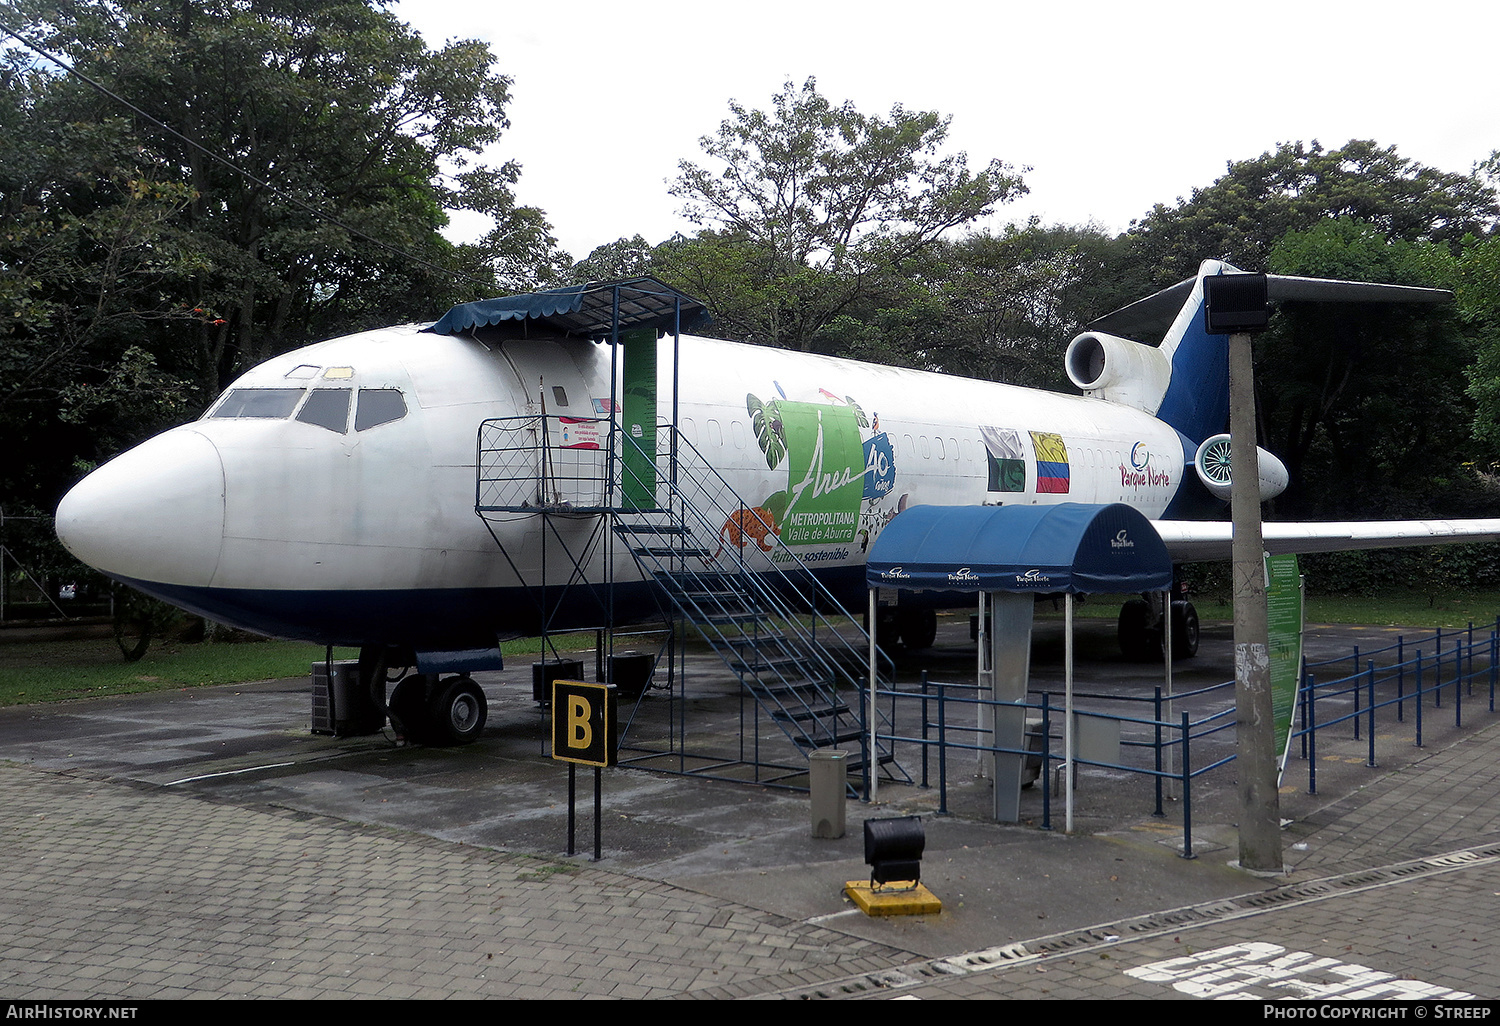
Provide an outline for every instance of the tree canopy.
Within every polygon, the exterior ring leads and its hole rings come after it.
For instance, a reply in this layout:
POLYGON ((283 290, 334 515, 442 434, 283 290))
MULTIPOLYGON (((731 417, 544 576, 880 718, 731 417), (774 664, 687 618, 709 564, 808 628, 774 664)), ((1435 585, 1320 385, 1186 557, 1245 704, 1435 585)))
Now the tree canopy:
POLYGON ((897 104, 887 117, 864 115, 847 102, 836 106, 818 92, 811 77, 799 87, 788 81, 765 111, 734 103, 716 134, 700 139, 709 165, 683 160, 670 192, 684 201, 683 214, 704 230, 674 248, 673 255, 727 333, 740 339, 805 350, 817 348, 819 335, 839 316, 873 295, 908 262, 952 229, 972 223, 1026 188, 1019 174, 997 159, 971 173, 965 153, 943 154, 951 119, 932 112, 910 112, 897 104))
POLYGON ((1466 235, 1487 232, 1500 216, 1494 189, 1477 176, 1452 173, 1425 166, 1373 141, 1353 140, 1335 150, 1325 150, 1317 141, 1286 143, 1258 157, 1228 163, 1227 174, 1172 206, 1158 204, 1128 230, 1138 261, 1152 268, 1159 284, 1168 284, 1192 275, 1203 258, 1220 258, 1246 269, 1264 268, 1276 243, 1290 231, 1306 231, 1322 220, 1345 217, 1365 223, 1389 240, 1434 241, 1457 245, 1466 235))
POLYGON ((4 5, 5 22, 39 49, 5 53, 0 108, 0 295, 7 303, 0 325, 0 428, 27 442, 27 459, 6 464, 6 503, 51 508, 77 460, 94 461, 202 406, 231 376, 271 355, 334 334, 430 313, 451 301, 535 286, 564 262, 541 212, 515 203, 516 164, 485 164, 480 152, 502 136, 509 85, 485 44, 464 40, 433 49, 380 5, 366 0, 126 0, 4 5), (475 245, 454 245, 441 235, 449 210, 474 210, 491 218, 495 228, 475 245), (56 54, 72 74, 41 58, 56 54))

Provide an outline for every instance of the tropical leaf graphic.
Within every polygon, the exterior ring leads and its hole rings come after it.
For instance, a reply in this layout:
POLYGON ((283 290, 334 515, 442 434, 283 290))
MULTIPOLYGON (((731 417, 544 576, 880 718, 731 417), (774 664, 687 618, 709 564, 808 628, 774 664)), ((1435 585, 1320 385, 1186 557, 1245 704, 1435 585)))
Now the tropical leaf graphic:
POLYGON ((752 427, 757 441, 765 456, 770 469, 775 469, 786 455, 785 431, 780 414, 778 401, 774 400, 763 404, 754 394, 747 394, 747 410, 750 414, 752 427))
POLYGON ((860 405, 850 397, 845 396, 845 401, 853 409, 859 427, 865 429, 870 428, 870 422, 860 405))

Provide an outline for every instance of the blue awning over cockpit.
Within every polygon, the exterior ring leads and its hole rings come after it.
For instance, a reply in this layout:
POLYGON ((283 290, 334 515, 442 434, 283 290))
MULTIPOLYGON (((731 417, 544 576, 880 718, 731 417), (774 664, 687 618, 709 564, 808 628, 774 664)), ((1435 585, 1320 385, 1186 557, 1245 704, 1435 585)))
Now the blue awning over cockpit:
POLYGON ((655 329, 659 334, 699 327, 709 320, 705 304, 648 276, 617 281, 583 284, 456 305, 427 330, 439 334, 459 334, 508 321, 535 322, 553 332, 567 336, 608 340, 617 328, 621 332, 645 328, 655 329))
POLYGON ((900 513, 881 531, 869 552, 866 575, 868 587, 970 592, 1101 593, 1133 593, 1168 590, 1172 582, 1172 564, 1166 548, 1150 521, 1135 508, 1121 504, 1100 505, 1067 503, 1041 506, 917 506, 900 513))

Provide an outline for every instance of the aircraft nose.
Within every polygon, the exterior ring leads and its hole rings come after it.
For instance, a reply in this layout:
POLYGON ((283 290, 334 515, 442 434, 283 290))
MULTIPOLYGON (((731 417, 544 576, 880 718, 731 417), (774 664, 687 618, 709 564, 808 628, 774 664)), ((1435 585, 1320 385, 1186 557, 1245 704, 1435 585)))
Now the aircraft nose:
POLYGON ((208 586, 217 568, 224 530, 224 470, 216 445, 201 433, 185 426, 160 435, 114 458, 86 477, 65 495, 56 511, 56 531, 64 546, 81 561, 111 575, 147 582, 208 586))

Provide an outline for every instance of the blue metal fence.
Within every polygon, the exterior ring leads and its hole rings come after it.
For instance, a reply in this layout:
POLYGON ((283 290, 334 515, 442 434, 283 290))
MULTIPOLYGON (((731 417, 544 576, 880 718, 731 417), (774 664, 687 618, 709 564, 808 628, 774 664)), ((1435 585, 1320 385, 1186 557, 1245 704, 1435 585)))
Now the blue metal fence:
MULTIPOLYGON (((1433 710, 1451 708, 1455 727, 1462 727, 1465 697, 1472 699, 1476 685, 1487 690, 1487 711, 1493 714, 1500 652, 1500 618, 1488 626, 1433 631, 1373 649, 1352 646, 1351 656, 1305 664, 1298 696, 1298 723, 1290 744, 1308 764, 1308 793, 1316 793, 1318 736, 1347 740, 1341 729, 1367 741, 1367 766, 1376 767, 1375 739, 1378 715, 1397 723, 1413 722, 1413 744, 1422 746, 1424 719, 1433 710)), ((1038 759, 1042 790, 1042 829, 1051 829, 1052 771, 1062 765, 1060 696, 1055 692, 1031 692, 1023 705, 1029 724, 1026 750, 997 746, 982 727, 982 707, 1018 707, 984 698, 977 684, 932 681, 924 670, 918 688, 881 690, 879 697, 889 703, 892 731, 880 737, 896 749, 919 747, 920 787, 933 786, 934 761, 940 814, 948 814, 950 759, 959 752, 1038 759)), ((1164 815, 1163 784, 1175 780, 1180 789, 1184 831, 1181 855, 1192 859, 1192 781, 1234 760, 1233 753, 1196 765, 1193 746, 1235 727, 1234 681, 1165 696, 1158 686, 1150 697, 1074 692, 1074 717, 1107 719, 1134 728, 1134 738, 1122 737, 1119 763, 1074 758, 1074 763, 1153 778, 1156 815, 1164 815), (1186 711, 1169 718, 1168 703, 1214 704, 1221 692, 1224 708, 1194 718, 1186 711), (1108 712, 1105 702, 1124 707, 1129 712, 1108 712)))
POLYGON ((1497 649, 1500 645, 1500 619, 1477 630, 1473 623, 1459 630, 1438 630, 1411 640, 1401 634, 1393 644, 1362 652, 1356 645, 1351 657, 1305 664, 1299 696, 1300 728, 1293 734, 1308 765, 1308 793, 1317 793, 1318 734, 1346 725, 1354 740, 1366 740, 1366 765, 1376 768, 1376 726, 1378 710, 1394 710, 1393 721, 1405 724, 1410 716, 1413 746, 1423 747, 1428 704, 1435 711, 1444 709, 1445 696, 1451 710, 1455 729, 1463 726, 1464 698, 1472 698, 1476 684, 1485 690, 1486 712, 1494 713, 1497 676, 1497 649), (1319 672, 1334 673, 1348 671, 1319 681, 1319 672), (1379 655, 1395 661, 1377 661, 1379 655))

